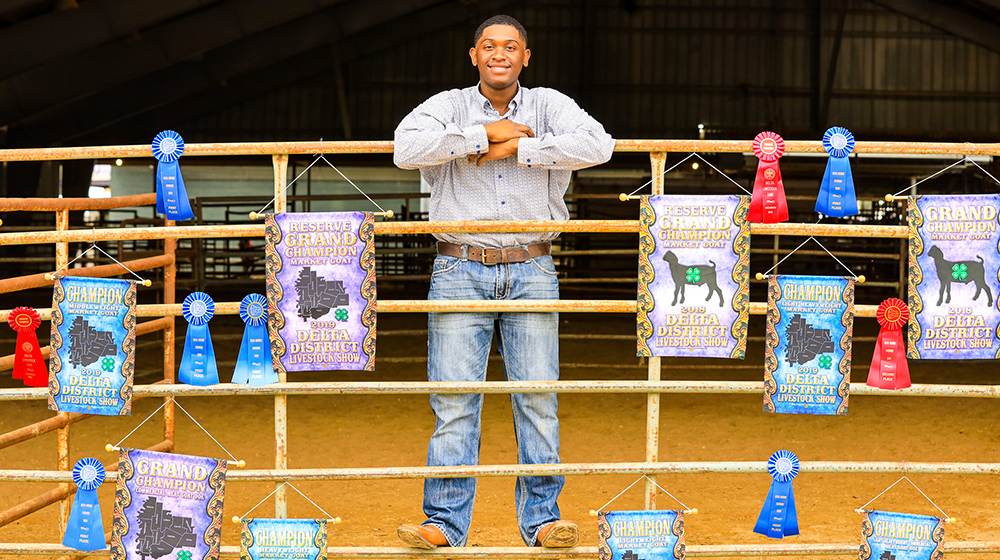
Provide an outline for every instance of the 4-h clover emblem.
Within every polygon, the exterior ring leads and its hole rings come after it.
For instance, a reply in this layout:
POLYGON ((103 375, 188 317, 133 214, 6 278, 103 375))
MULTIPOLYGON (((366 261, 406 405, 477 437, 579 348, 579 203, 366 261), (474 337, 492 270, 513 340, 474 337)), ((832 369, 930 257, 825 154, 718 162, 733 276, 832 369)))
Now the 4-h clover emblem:
POLYGON ((686 280, 690 283, 695 283, 699 282, 701 278, 700 271, 698 268, 689 268, 686 272, 686 280))
POLYGON ((822 355, 819 359, 819 367, 826 369, 831 369, 833 361, 831 355, 822 355))
POLYGON ((349 317, 349 313, 347 309, 337 309, 335 312, 335 316, 336 320, 341 321, 347 321, 349 317))
POLYGON ((114 359, 110 357, 106 357, 102 359, 102 369, 109 372, 113 371, 115 364, 114 359))
POLYGON ((952 277, 957 280, 965 280, 968 275, 967 269, 967 265, 963 263, 956 263, 952 268, 952 277))
POLYGON ((192 556, 192 551, 183 550, 178 552, 176 556, 177 560, 191 560, 192 556))

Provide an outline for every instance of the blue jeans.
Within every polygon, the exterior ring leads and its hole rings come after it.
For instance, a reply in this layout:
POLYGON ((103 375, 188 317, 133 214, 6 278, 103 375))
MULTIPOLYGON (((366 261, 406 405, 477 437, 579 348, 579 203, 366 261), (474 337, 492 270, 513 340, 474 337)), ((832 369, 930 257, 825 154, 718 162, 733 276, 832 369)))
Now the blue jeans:
MULTIPOLYGON (((484 382, 495 323, 499 325, 498 344, 507 379, 513 381, 540 381, 557 380, 559 375, 558 313, 429 313, 428 379, 433 382, 484 382)), ((525 262, 489 266, 473 261, 439 255, 434 263, 428 300, 491 300, 558 299, 558 283, 552 258, 546 255, 525 262)), ((432 394, 429 401, 436 416, 436 425, 428 449, 428 466, 478 465, 480 448, 483 394, 432 394)), ((511 397, 519 464, 559 464, 559 432, 556 394, 542 394, 512 393, 511 397)), ((423 524, 439 527, 451 546, 465 546, 471 521, 477 480, 473 478, 425 479, 423 510, 428 518, 423 524)), ((565 481, 562 476, 526 476, 517 478, 515 490, 516 509, 521 536, 526 544, 533 545, 539 528, 559 518, 557 499, 565 481)))

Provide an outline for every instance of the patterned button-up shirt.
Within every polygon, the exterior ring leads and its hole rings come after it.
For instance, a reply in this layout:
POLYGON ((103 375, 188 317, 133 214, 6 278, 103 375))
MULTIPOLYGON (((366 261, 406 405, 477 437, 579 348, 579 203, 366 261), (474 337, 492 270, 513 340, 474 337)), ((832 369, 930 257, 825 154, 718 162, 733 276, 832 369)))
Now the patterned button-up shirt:
MULTIPOLYGON (((434 221, 482 220, 568 220, 569 214, 563 198, 569 185, 572 171, 606 162, 611 158, 615 142, 599 123, 567 96, 553 89, 520 87, 502 117, 477 86, 446 91, 432 97, 415 108, 396 128, 394 140, 394 163, 403 169, 418 169, 431 190, 429 220, 434 221), (531 128, 536 137, 519 139, 517 157, 487 161, 481 166, 469 162, 468 156, 488 152, 488 139, 484 125, 502 119, 508 119, 531 128)), ((482 247, 512 247, 550 240, 559 234, 553 233, 503 233, 435 234, 439 240, 482 247)))

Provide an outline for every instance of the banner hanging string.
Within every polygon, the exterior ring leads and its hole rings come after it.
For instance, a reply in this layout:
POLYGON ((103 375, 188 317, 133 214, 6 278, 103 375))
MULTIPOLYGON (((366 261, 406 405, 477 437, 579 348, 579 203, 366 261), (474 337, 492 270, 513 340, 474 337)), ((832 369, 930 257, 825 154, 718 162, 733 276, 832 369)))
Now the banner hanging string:
POLYGON ((899 196, 899 195, 912 189, 924 182, 938 176, 952 168, 960 164, 967 162, 972 164, 988 176, 996 183, 1000 184, 1000 181, 976 162, 967 156, 964 156, 963 158, 940 170, 920 180, 906 188, 890 196, 891 199, 899 196))
POLYGON ((246 517, 283 487, 288 486, 294 490, 325 515, 327 519, 336 524, 341 522, 341 518, 332 516, 289 482, 284 480, 280 485, 276 486, 275 489, 249 510, 241 516, 234 516, 233 521, 238 523, 241 519, 246 517))
POLYGON ((147 287, 151 286, 151 281, 144 279, 124 264, 98 246, 96 236, 96 228, 93 228, 94 238, 92 245, 54 272, 45 275, 45 280, 52 280, 61 276, 57 276, 60 271, 67 268, 74 262, 81 258, 89 252, 95 249, 120 266, 126 271, 137 278, 137 282, 142 284, 147 287))
MULTIPOLYGON (((898 484, 904 480, 906 481, 915 489, 932 505, 942 514, 949 523, 955 522, 956 520, 947 514, 931 499, 904 474, 903 476, 865 504, 854 511, 861 513, 865 508, 898 484)), ((904 473, 905 471, 905 461, 904 463, 904 473)))
POLYGON ((672 171, 692 157, 696 157, 742 190, 748 195, 752 193, 729 176, 717 168, 709 162, 698 153, 691 153, 674 165, 657 176, 653 178, 630 193, 625 197, 631 197, 635 195, 635 193, 650 185, 657 179, 672 171))
POLYGON ((165 406, 170 400, 186 415, 213 441, 229 456, 232 462, 241 468, 245 466, 245 461, 237 459, 210 433, 178 402, 172 397, 167 397, 162 404, 115 445, 108 444, 106 448, 109 452, 120 448, 121 444, 165 406))
POLYGON ((810 236, 797 247, 787 254, 763 274, 758 274, 758 279, 767 278, 771 271, 778 267, 782 263, 811 240, 815 242, 818 245, 842 267, 849 272, 854 279, 863 283, 863 276, 858 276, 838 258, 831 252, 820 242, 815 237, 810 236))
MULTIPOLYGON (((371 203, 378 208, 380 212, 388 217, 392 217, 391 211, 387 211, 382 207, 334 165, 326 159, 324 153, 315 154, 315 159, 300 173, 282 189, 281 193, 275 196, 257 212, 251 213, 251 220, 261 215, 266 208, 276 201, 279 195, 284 193, 289 188, 318 162, 323 161, 339 174, 345 180, 367 199, 371 203)), ((320 140, 322 151, 322 137, 320 140)))
POLYGON ((645 479, 649 481, 684 508, 685 513, 690 513, 692 514, 697 513, 697 509, 691 509, 678 499, 660 486, 654 481, 644 474, 609 501, 597 510, 592 510, 591 515, 595 517, 598 511, 602 511, 641 480, 645 479))

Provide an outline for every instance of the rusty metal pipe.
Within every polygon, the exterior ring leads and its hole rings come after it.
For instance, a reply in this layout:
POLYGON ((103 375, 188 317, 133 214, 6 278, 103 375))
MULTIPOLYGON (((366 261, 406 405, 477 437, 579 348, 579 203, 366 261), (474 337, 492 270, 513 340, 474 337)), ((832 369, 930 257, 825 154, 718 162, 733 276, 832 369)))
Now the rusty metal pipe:
POLYGON ((90 415, 78 413, 71 413, 67 415, 58 415, 0 435, 0 449, 2 449, 26 441, 43 434, 59 429, 68 425, 74 423, 87 419, 90 415))
POLYGON ((135 207, 152 205, 156 203, 156 193, 151 193, 135 195, 123 196, 100 199, 86 198, 0 198, 0 211, 31 211, 35 212, 69 210, 69 211, 104 210, 135 207))
MULTIPOLYGON (((139 336, 165 329, 169 325, 173 324, 173 318, 163 318, 139 323, 136 325, 136 335, 139 336)), ((5 371, 12 370, 15 357, 13 354, 0 357, 0 371, 5 371)), ((51 351, 51 346, 45 346, 40 348, 44 358, 48 358, 51 351)), ((45 311, 46 316, 44 320, 50 320, 51 309, 40 311, 40 314, 45 311)), ((2 321, 6 321, 6 318, 10 311, 0 311, 2 317, 2 321)))
MULTIPOLYGON (((79 277, 91 277, 104 278, 129 273, 129 271, 140 271, 163 267, 174 263, 174 256, 163 255, 104 265, 90 267, 70 268, 60 271, 60 275, 79 277)), ((46 273, 37 274, 0 280, 0 293, 6 293, 40 287, 53 284, 53 280, 45 280, 46 273)))

